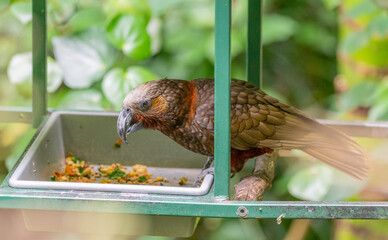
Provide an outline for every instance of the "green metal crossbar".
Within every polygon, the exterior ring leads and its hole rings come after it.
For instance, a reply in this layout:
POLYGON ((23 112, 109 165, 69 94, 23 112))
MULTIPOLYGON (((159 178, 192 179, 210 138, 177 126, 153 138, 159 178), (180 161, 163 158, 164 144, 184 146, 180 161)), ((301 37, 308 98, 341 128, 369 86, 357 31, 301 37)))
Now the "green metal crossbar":
POLYGON ((9 123, 16 122, 27 123, 31 124, 32 122, 32 112, 31 108, 21 107, 1 107, 0 105, 1 121, 1 122, 5 122, 9 123))
POLYGON ((384 219, 388 218, 388 204, 385 202, 317 202, 295 201, 265 201, 257 202, 235 201, 226 201, 215 198, 212 192, 202 198, 186 196, 142 195, 124 193, 84 192, 51 190, 15 189, 8 187, 4 182, 0 192, 0 208, 19 209, 51 210, 70 211, 93 212, 127 213, 132 214, 167 215, 182 216, 212 217, 233 218, 242 218, 237 209, 244 208, 246 214, 243 218, 257 219, 258 218, 277 218, 282 215, 285 218, 315 218, 338 219, 384 219))
MULTIPOLYGON (((276 218, 280 216, 287 218, 360 218, 383 219, 388 218, 388 203, 384 202, 278 202, 270 201, 254 202, 228 201, 229 193, 230 143, 230 131, 229 127, 231 62, 230 62, 231 0, 216 0, 215 47, 215 176, 214 188, 206 195, 198 197, 186 196, 169 196, 153 194, 142 195, 125 193, 97 192, 26 189, 12 188, 8 186, 8 181, 14 170, 11 171, 0 187, 0 208, 96 212, 126 213, 139 214, 234 218, 240 217, 249 218, 276 218), (245 215, 241 215, 240 209, 244 209, 245 215)), ((46 99, 46 57, 47 53, 46 16, 46 0, 33 0, 33 111, 26 109, 0 108, 2 115, 1 121, 32 122, 36 128, 43 120, 47 112, 46 99)), ((261 81, 261 57, 262 53, 261 44, 261 30, 262 0, 248 0, 249 6, 248 10, 247 63, 247 80, 260 87, 261 81)), ((354 128, 361 129, 361 136, 384 137, 388 136, 388 124, 366 123, 354 123, 356 124, 343 126, 345 133, 352 132, 354 128)))
MULTIPOLYGON (((198 197, 149 194, 139 194, 107 192, 77 191, 47 190, 12 188, 8 186, 9 179, 15 168, 9 174, 0 187, 0 208, 17 209, 52 210, 66 211, 95 212, 125 213, 136 214, 164 215, 235 218, 241 217, 248 218, 277 218, 282 215, 286 218, 315 218, 338 219, 388 219, 388 202, 342 202, 274 201, 249 202, 241 201, 227 201, 215 197, 214 189, 206 195, 198 197), (240 215, 238 209, 245 209, 245 216, 240 215)), ((348 134, 356 134, 353 136, 384 138, 388 137, 388 123, 362 122, 354 122, 350 124, 342 122, 326 120, 322 123, 331 125, 348 134)), ((40 128, 37 132, 39 135, 40 128)))

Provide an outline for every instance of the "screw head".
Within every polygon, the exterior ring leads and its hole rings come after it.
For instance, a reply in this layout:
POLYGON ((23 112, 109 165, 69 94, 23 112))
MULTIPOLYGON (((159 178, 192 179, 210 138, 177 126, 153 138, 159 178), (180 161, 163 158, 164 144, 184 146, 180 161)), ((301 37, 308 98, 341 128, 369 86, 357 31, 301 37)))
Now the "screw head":
POLYGON ((241 217, 242 218, 248 217, 246 216, 249 214, 249 210, 244 206, 240 206, 240 208, 239 206, 236 212, 237 216, 241 217))

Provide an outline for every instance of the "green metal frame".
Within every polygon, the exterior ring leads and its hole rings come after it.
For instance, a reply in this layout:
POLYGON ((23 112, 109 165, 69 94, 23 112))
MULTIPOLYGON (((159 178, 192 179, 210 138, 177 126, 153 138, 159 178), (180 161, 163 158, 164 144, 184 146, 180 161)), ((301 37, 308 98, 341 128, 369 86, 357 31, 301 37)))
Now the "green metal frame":
MULTIPOLYGON (((216 38, 215 67, 215 180, 213 188, 207 195, 198 197, 186 196, 165 196, 154 194, 140 194, 70 191, 26 189, 12 188, 8 186, 8 181, 13 172, 11 171, 0 187, 0 208, 98 212, 110 212, 159 215, 194 216, 204 217, 249 218, 359 218, 382 219, 388 218, 388 202, 382 202, 277 202, 271 201, 251 202, 229 201, 230 138, 229 117, 230 77, 230 62, 231 0, 216 0, 215 29, 216 38)), ((46 97, 46 40, 46 0, 33 0, 33 111, 26 109, 0 108, 3 117, 0 121, 32 122, 36 128, 43 120, 43 126, 47 114, 46 97)), ((261 26, 262 0, 249 0, 248 21, 247 66, 247 80, 260 87, 261 81, 261 26)), ((39 134, 40 128, 35 133, 39 134)))
POLYGON ((33 26, 33 82, 33 107, 32 105, 33 113, 33 127, 38 127, 43 120, 43 118, 46 114, 47 110, 47 105, 46 101, 47 95, 46 87, 47 81, 47 34, 46 0, 32 0, 33 5, 32 8, 33 18, 32 22, 33 26))
POLYGON ((2 122, 6 122, 10 123, 15 122, 28 123, 32 123, 32 112, 31 108, 21 107, 1 107, 0 105, 1 121, 2 122))
POLYGON ((230 48, 231 38, 231 0, 218 0, 214 3, 216 4, 215 21, 215 43, 216 45, 215 52, 215 125, 214 162, 215 168, 214 177, 215 195, 221 198, 228 198, 229 194, 230 166, 230 96, 231 68, 230 48))
POLYGON ((32 21, 33 29, 32 36, 33 34, 33 52, 32 50, 33 58, 33 83, 32 108, 8 107, 0 107, 0 122, 14 122, 31 123, 34 128, 39 127, 47 113, 47 93, 46 89, 47 81, 47 37, 46 0, 32 0, 32 11, 33 17, 32 21))
POLYGON ((261 25, 262 19, 262 0, 248 0, 248 23, 247 21, 248 26, 247 47, 246 79, 251 83, 255 84, 257 87, 261 88, 262 69, 262 65, 261 61, 262 57, 262 50, 261 31, 262 23, 261 25))

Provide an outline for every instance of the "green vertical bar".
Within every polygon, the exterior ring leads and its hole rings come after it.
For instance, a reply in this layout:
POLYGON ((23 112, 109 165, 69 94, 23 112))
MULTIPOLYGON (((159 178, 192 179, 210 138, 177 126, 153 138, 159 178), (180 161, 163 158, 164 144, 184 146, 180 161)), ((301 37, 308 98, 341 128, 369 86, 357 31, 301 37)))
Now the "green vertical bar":
POLYGON ((46 0, 32 0, 33 5, 32 9, 33 17, 33 33, 32 31, 33 39, 33 103, 32 107, 33 111, 33 127, 38 127, 42 121, 47 109, 46 100, 46 58, 47 54, 46 45, 47 38, 46 31, 46 0))
POLYGON ((247 70, 246 68, 247 77, 247 81, 261 88, 261 82, 262 66, 261 62, 262 56, 261 28, 262 22, 261 20, 262 16, 262 0, 249 0, 248 5, 248 21, 247 26, 248 24, 247 47, 247 70))
POLYGON ((215 5, 215 145, 214 143, 215 151, 215 174, 215 188, 214 192, 215 196, 227 198, 229 194, 230 166, 230 83, 231 79, 230 68, 231 63, 230 58, 230 45, 231 41, 230 37, 231 23, 231 0, 216 0, 215 5))

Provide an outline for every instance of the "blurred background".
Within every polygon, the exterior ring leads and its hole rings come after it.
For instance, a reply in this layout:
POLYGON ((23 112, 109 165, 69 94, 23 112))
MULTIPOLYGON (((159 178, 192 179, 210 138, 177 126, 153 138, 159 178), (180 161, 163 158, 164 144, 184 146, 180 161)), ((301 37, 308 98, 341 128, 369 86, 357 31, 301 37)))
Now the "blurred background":
MULTIPOLYGON (((120 109, 122 100, 127 92, 140 83, 161 78, 191 79, 214 76, 214 0, 48 0, 48 108, 107 111, 116 111, 120 109)), ((264 5, 263 28, 263 87, 265 91, 283 101, 302 109, 317 118, 383 121, 388 119, 388 2, 384 0, 265 0, 264 5)), ((273 187, 265 196, 264 200, 314 200, 383 201, 388 199, 387 177, 388 163, 388 141, 380 139, 356 139, 367 149, 372 168, 369 179, 363 182, 352 179, 297 152, 288 157, 278 161, 273 187)), ((335 220, 285 220, 279 225, 275 219, 251 220, 219 219, 206 218, 200 221, 193 239, 388 239, 387 221, 335 220)), ((0 0, 0 106, 32 107, 32 28, 31 0, 0 0)), ((1 182, 13 166, 35 132, 28 124, 0 123, 0 178, 1 182)), ((234 0, 233 4, 232 37, 232 77, 245 80, 247 0, 234 0)), ((232 185, 252 170, 253 161, 234 179, 232 185)), ((79 239, 68 235, 57 239, 79 239)), ((140 239, 171 239, 165 238, 141 237, 140 239)))

